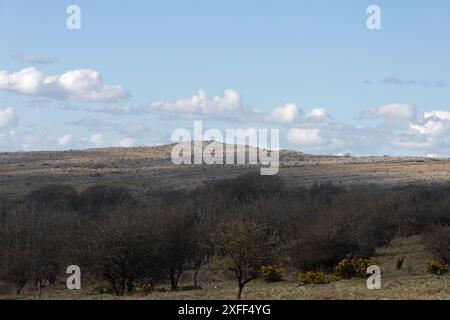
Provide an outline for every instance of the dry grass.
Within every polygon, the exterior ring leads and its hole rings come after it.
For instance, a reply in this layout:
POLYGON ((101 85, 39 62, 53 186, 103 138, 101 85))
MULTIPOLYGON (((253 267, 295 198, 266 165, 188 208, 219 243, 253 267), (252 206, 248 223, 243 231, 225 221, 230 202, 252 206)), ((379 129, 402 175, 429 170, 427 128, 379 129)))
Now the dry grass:
MULTIPOLYGON (((71 184, 80 189, 96 184, 114 184, 128 187, 138 196, 145 197, 151 192, 163 189, 184 188, 192 188, 214 179, 232 178, 250 171, 259 171, 259 167, 245 165, 227 166, 174 166, 170 159, 172 145, 156 147, 128 148, 116 148, 76 151, 54 152, 0 153, 0 194, 4 197, 15 198, 47 184, 71 184)), ((346 187, 375 185, 386 187, 412 184, 427 185, 434 183, 450 182, 450 161, 424 158, 368 157, 351 157, 317 156, 283 150, 281 154, 280 176, 293 186, 309 186, 315 183, 329 183, 346 187)))
MULTIPOLYGON (((251 282, 244 290, 243 299, 260 300, 272 299, 279 300, 299 300, 364 299, 387 299, 391 300, 402 299, 408 300, 425 299, 441 299, 450 300, 450 276, 443 276, 439 277, 426 274, 425 263, 431 257, 426 249, 420 236, 416 236, 409 238, 397 239, 388 247, 379 249, 377 256, 373 258, 382 269, 382 289, 373 291, 366 288, 365 280, 361 279, 344 280, 325 285, 300 286, 294 282, 283 282, 268 284, 261 281, 251 282), (403 270, 396 270, 396 263, 398 258, 405 258, 403 270)), ((205 284, 202 290, 178 291, 156 291, 147 295, 143 294, 136 294, 119 297, 97 293, 92 288, 79 291, 57 290, 44 293, 41 299, 66 299, 91 300, 131 299, 135 300, 146 299, 156 300, 173 299, 185 300, 220 299, 235 299, 236 291, 236 284, 230 280, 215 284, 211 283, 205 284)), ((2 298, 23 299, 37 299, 37 293, 29 293, 21 297, 11 296, 2 298)))

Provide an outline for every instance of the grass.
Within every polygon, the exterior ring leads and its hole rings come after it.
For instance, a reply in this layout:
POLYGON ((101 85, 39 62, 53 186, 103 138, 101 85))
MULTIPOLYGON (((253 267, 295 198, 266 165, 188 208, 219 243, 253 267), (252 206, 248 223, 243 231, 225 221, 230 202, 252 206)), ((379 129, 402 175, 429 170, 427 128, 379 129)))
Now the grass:
MULTIPOLYGON (((357 299, 385 299, 394 300, 398 299, 411 300, 423 299, 450 300, 450 276, 437 277, 426 273, 426 261, 432 258, 424 245, 420 235, 408 238, 396 239, 388 247, 379 249, 373 260, 382 268, 382 290, 368 290, 364 279, 357 278, 335 282, 325 285, 318 285, 300 286, 294 282, 286 281, 268 284, 258 280, 250 283, 244 289, 243 298, 253 300, 264 300, 268 299, 283 300, 310 300, 357 299), (397 258, 405 258, 404 267, 400 270, 396 270, 397 258)), ((232 281, 227 281, 215 283, 204 283, 205 278, 202 283, 203 290, 156 291, 149 294, 133 294, 122 297, 98 293, 93 289, 86 289, 78 291, 58 290, 43 292, 42 297, 37 297, 37 292, 27 293, 22 296, 5 296, 0 298, 11 299, 52 299, 65 300, 69 299, 84 300, 113 300, 117 299, 136 300, 157 300, 174 299, 185 300, 236 299, 236 284, 232 281)))

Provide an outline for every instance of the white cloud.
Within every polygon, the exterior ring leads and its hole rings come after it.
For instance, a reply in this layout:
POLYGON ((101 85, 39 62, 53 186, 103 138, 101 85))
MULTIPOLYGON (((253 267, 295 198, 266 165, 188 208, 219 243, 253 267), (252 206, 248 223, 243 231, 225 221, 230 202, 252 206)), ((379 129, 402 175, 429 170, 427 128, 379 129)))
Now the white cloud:
POLYGON ((122 148, 132 147, 137 145, 137 140, 132 138, 126 137, 128 138, 119 139, 121 140, 116 140, 113 142, 113 146, 116 147, 124 147, 122 148))
POLYGON ((297 121, 300 117, 302 113, 301 109, 294 103, 289 103, 284 106, 278 107, 271 111, 266 118, 269 121, 280 123, 291 123, 297 121))
POLYGON ((97 134, 93 134, 90 139, 89 142, 97 148, 104 147, 106 144, 103 135, 101 134, 95 133, 97 134))
POLYGON ((201 89, 195 95, 189 98, 181 99, 174 101, 164 101, 164 100, 152 102, 149 106, 149 111, 155 110, 160 111, 178 113, 188 115, 202 115, 225 114, 237 113, 243 109, 243 103, 240 94, 232 89, 225 90, 223 96, 217 96, 210 98, 205 90, 201 89))
POLYGON ((1 110, 0 111, 0 129, 2 129, 15 125, 17 121, 17 117, 15 111, 12 107, 6 107, 5 109, 1 110))
POLYGON ((322 144, 323 140, 320 130, 316 129, 307 129, 293 128, 288 131, 287 136, 287 140, 291 143, 298 146, 318 146, 322 144))
POLYGON ((67 134, 63 136, 58 139, 58 144, 61 146, 65 146, 67 145, 72 141, 73 137, 71 134, 67 134))
POLYGON ((450 113, 445 111, 430 111, 424 113, 423 119, 411 122, 407 129, 399 132, 392 138, 392 145, 395 147, 417 152, 421 150, 429 154, 450 155, 450 113))
POLYGON ((24 95, 37 96, 63 100, 70 100, 90 102, 110 102, 120 100, 129 96, 128 92, 121 86, 117 85, 105 85, 100 73, 94 70, 88 69, 80 69, 69 71, 60 75, 47 76, 35 68, 26 68, 13 74, 0 69, 0 90, 9 91, 24 95))
POLYGON ((313 118, 331 118, 329 114, 328 114, 324 108, 315 108, 306 114, 306 117, 313 118))
POLYGON ((390 104, 371 109, 366 111, 362 113, 361 117, 364 118, 369 119, 384 118, 388 120, 414 120, 416 117, 416 107, 412 105, 408 104, 390 104))
POLYGON ((434 111, 426 112, 424 114, 424 119, 426 119, 434 117, 438 118, 442 120, 450 120, 450 112, 446 111, 438 110, 434 111))
POLYGON ((432 120, 434 119, 428 119, 422 123, 414 123, 409 125, 411 129, 416 131, 421 134, 426 135, 437 135, 449 130, 449 123, 443 121, 440 119, 432 120))

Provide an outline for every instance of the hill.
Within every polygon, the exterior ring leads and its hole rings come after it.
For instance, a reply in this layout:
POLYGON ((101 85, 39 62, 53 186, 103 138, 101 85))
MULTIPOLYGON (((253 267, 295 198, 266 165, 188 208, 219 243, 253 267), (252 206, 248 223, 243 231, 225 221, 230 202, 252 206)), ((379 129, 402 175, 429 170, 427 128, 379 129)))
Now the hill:
MULTIPOLYGON (((172 163, 171 158, 172 144, 154 147, 93 149, 76 151, 0 153, 0 194, 5 197, 18 197, 43 185, 54 184, 71 184, 80 189, 96 184, 110 184, 128 186, 137 196, 144 197, 150 193, 164 189, 194 188, 206 181, 232 178, 247 172, 259 170, 259 166, 249 165, 187 165, 177 166, 172 163)), ((291 186, 309 186, 316 183, 329 183, 346 187, 369 187, 373 185, 388 187, 416 184, 425 185, 436 183, 447 183, 450 179, 450 160, 413 157, 382 157, 316 156, 283 149, 280 153, 280 169, 279 174, 291 186)))

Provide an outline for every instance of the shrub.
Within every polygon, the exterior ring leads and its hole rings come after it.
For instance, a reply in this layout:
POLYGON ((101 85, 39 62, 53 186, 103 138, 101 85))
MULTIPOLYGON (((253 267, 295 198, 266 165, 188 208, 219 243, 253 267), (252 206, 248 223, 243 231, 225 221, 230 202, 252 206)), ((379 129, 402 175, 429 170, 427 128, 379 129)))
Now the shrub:
POLYGON ((307 272, 303 272, 298 275, 298 282, 302 285, 317 284, 315 285, 326 284, 330 283, 333 281, 337 281, 340 279, 339 278, 333 275, 328 275, 322 272, 315 272, 309 271, 307 272))
POLYGON ((359 259, 354 259, 352 260, 352 264, 356 272, 361 278, 365 278, 366 276, 368 267, 374 263, 369 259, 361 258, 357 258, 359 259))
POLYGON ((446 263, 450 263, 450 226, 433 225, 435 226, 430 227, 427 233, 426 237, 428 244, 428 246, 435 257, 441 260, 446 263))
POLYGON ((80 194, 81 203, 84 210, 90 212, 98 214, 100 212, 104 210, 106 211, 113 208, 122 207, 132 207, 136 204, 136 200, 128 189, 123 187, 112 186, 98 185, 93 186, 89 187, 82 192, 80 194))
POLYGON ((434 259, 427 262, 427 271, 432 274, 437 275, 441 275, 448 272, 448 264, 440 260, 436 260, 434 259))
POLYGON ((138 294, 143 294, 147 295, 152 293, 154 290, 153 285, 149 283, 145 283, 140 286, 138 286, 134 288, 134 292, 138 294))
POLYGON ((335 266, 333 274, 338 277, 345 279, 349 279, 356 275, 357 273, 357 269, 348 259, 344 259, 335 266))
POLYGON ((283 273, 284 269, 281 266, 265 265, 260 268, 260 273, 264 281, 268 283, 277 282, 282 281, 283 277, 283 273))

